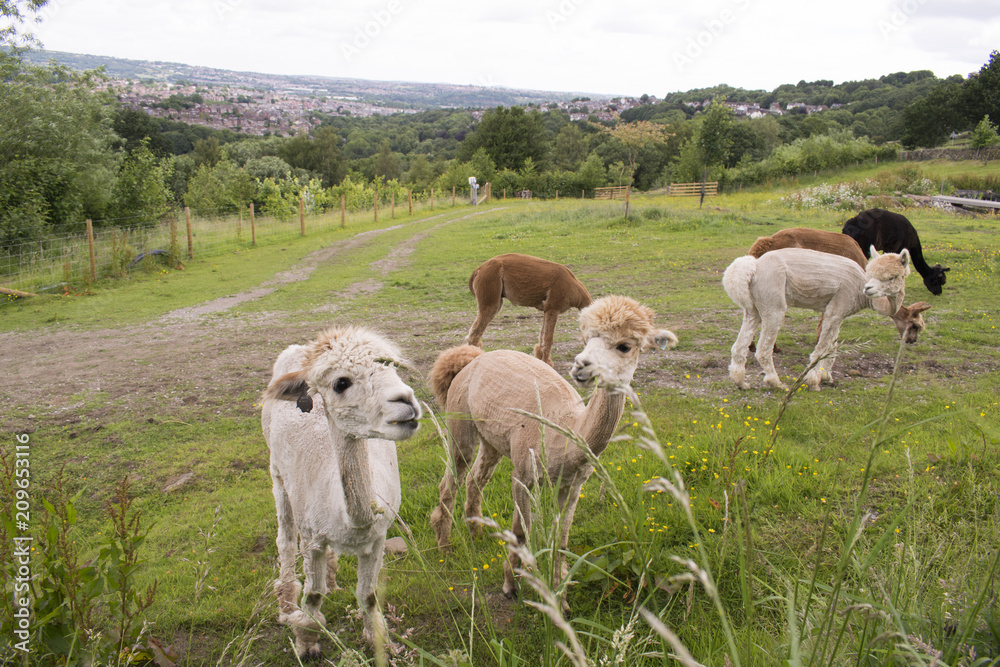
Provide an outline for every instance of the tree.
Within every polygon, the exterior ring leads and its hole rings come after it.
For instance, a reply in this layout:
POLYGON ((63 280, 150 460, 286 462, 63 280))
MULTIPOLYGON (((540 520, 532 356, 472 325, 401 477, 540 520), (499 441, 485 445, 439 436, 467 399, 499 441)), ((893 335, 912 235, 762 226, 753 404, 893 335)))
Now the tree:
POLYGON ((553 152, 553 158, 557 167, 570 171, 576 170, 587 156, 589 148, 589 140, 575 123, 569 123, 562 127, 556 137, 553 152))
POLYGON ((986 116, 990 115, 995 118, 1000 118, 1000 51, 995 50, 991 53, 989 62, 984 65, 977 74, 973 75, 964 83, 961 96, 961 107, 964 109, 969 126, 986 116))
POLYGON ((910 149, 920 146, 933 147, 943 144, 951 132, 969 126, 959 105, 964 85, 958 76, 946 80, 936 87, 925 97, 906 106, 903 111, 903 129, 901 141, 905 148, 910 149))
MULTIPOLYGON (((612 137, 622 145, 625 149, 628 165, 628 185, 633 184, 640 152, 652 144, 663 143, 667 139, 663 126, 647 121, 637 121, 637 122, 620 124, 609 131, 612 137)), ((626 200, 625 218, 629 217, 629 200, 626 200)))
POLYGON ((473 133, 465 138, 460 148, 459 159, 464 162, 469 161, 474 153, 481 148, 485 150, 495 164, 496 168, 518 170, 522 168, 526 160, 530 157, 536 165, 543 164, 548 150, 548 140, 543 121, 540 114, 536 111, 527 112, 521 107, 506 108, 499 107, 486 111, 473 133))
POLYGON ((112 127, 114 131, 122 140, 122 147, 126 153, 131 153, 142 145, 157 157, 164 157, 170 155, 172 151, 172 144, 165 136, 156 120, 143 111, 126 107, 121 107, 114 112, 112 120, 112 127))
POLYGON ((157 157, 147 146, 148 141, 144 141, 124 159, 113 188, 111 200, 111 212, 114 217, 123 218, 138 218, 144 220, 156 220, 168 212, 172 197, 167 185, 170 178, 172 163, 157 157))
POLYGON ((976 158, 978 158, 981 150, 1000 143, 1000 135, 998 135, 997 130, 991 123, 988 114, 982 118, 982 119, 972 131, 970 134, 970 146, 977 150, 976 158))
POLYGON ((5 48, 13 48, 15 51, 22 47, 40 45, 32 33, 23 31, 23 24, 38 20, 38 15, 49 0, 0 0, 0 15, 7 23, 0 26, 0 48, 1 52, 5 48))
MULTIPOLYGON (((118 141, 111 129, 110 117, 115 102, 108 94, 96 91, 100 76, 92 72, 78 74, 61 67, 34 67, 0 53, 0 58, 5 64, 5 76, 0 77, 0 192, 4 192, 4 206, 0 206, 0 221, 9 214, 24 222, 30 221, 35 231, 54 223, 76 223, 88 217, 96 219, 104 217, 119 161, 112 148, 118 141)), ((9 220, 3 226, 11 230, 17 225, 9 220)))
POLYGON ((382 177, 386 180, 398 179, 401 174, 400 164, 398 155, 392 152, 389 142, 386 138, 381 144, 378 152, 375 157, 374 166, 374 171, 376 176, 382 177))
POLYGON ((188 189, 184 197, 185 204, 206 214, 225 213, 234 213, 249 205, 256 192, 256 184, 252 177, 229 160, 223 160, 212 166, 203 163, 189 180, 188 189))
POLYGON ((734 121, 734 111, 724 103, 724 98, 716 98, 704 115, 701 125, 695 138, 695 142, 699 152, 703 166, 703 182, 707 180, 707 176, 711 167, 724 164, 728 158, 733 144, 731 129, 734 121))

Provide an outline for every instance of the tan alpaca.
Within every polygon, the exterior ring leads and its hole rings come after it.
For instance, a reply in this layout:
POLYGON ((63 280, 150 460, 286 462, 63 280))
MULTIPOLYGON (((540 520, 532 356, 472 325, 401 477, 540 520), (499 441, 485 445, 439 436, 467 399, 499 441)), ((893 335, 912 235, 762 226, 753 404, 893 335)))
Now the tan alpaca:
MULTIPOLYGON (((585 348, 576 358, 570 373, 577 383, 597 385, 591 400, 586 405, 575 388, 544 362, 520 352, 505 350, 486 352, 468 345, 443 351, 431 370, 431 384, 437 400, 449 414, 454 475, 449 466, 440 485, 440 502, 430 518, 440 547, 448 546, 452 527, 451 508, 455 498, 457 481, 464 479, 478 442, 479 450, 466 484, 465 517, 481 517, 481 493, 503 456, 513 460, 512 490, 515 506, 512 530, 522 544, 530 529, 532 513, 529 491, 544 473, 558 485, 558 502, 565 515, 560 541, 564 550, 581 488, 594 469, 580 448, 552 430, 545 431, 544 454, 547 467, 543 469, 540 425, 537 421, 514 411, 521 410, 541 416, 583 436, 595 457, 603 453, 624 411, 625 396, 615 389, 630 384, 641 353, 654 347, 674 347, 678 339, 671 331, 654 328, 654 311, 624 296, 607 296, 594 302, 579 314, 585 348)), ((512 553, 505 565, 504 594, 510 597, 517 592, 513 573, 519 562, 512 553)), ((564 577, 567 569, 560 560, 557 564, 564 577)))
POLYGON ((416 432, 421 411, 412 391, 398 376, 394 364, 403 363, 397 347, 364 328, 330 328, 308 345, 291 345, 277 359, 269 386, 263 394, 262 429, 270 451, 270 469, 278 522, 279 579, 273 583, 279 604, 279 623, 291 625, 299 658, 319 657, 319 635, 326 622, 319 608, 333 578, 327 574, 328 560, 335 572, 337 553, 358 555, 357 598, 365 614, 363 638, 373 644, 376 633, 385 636, 384 622, 376 604, 376 589, 387 531, 402 502, 395 441, 407 439, 416 432), (296 571, 296 550, 301 550, 306 584, 300 585, 296 571))
POLYGON ((470 276, 469 288, 477 300, 477 316, 466 338, 466 344, 480 347, 483 332, 500 310, 503 298, 507 298, 513 305, 531 307, 543 311, 543 324, 538 344, 534 347, 534 355, 551 366, 551 353, 555 328, 559 315, 572 308, 582 309, 592 304, 592 298, 586 288, 567 267, 554 262, 523 254, 509 253, 491 258, 478 267, 470 276))

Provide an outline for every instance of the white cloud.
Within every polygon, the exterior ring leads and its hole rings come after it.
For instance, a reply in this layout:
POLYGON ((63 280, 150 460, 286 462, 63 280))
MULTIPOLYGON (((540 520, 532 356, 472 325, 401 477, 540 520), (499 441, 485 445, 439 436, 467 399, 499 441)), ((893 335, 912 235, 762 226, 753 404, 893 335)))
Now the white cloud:
POLYGON ((804 79, 860 80, 898 71, 929 69, 939 76, 978 71, 1000 39, 1000 22, 989 2, 978 0, 854 0, 817 4, 786 0, 713 0, 697 4, 662 3, 651 0, 542 0, 483 4, 446 0, 371 0, 331 3, 314 0, 187 0, 140 2, 121 0, 51 0, 45 20, 35 31, 49 49, 263 72, 439 82, 598 93, 656 94, 726 83, 736 86, 767 89, 804 79), (345 46, 358 49, 348 60, 345 46))

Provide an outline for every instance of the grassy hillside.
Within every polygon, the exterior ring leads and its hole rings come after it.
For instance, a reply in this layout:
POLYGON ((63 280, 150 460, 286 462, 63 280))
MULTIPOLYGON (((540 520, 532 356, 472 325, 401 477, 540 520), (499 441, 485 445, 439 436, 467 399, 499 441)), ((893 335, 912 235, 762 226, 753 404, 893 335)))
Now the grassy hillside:
MULTIPOLYGON (((451 553, 438 552, 428 522, 444 467, 442 438, 428 416, 414 439, 398 444, 403 489, 402 524, 389 532, 406 540, 409 552, 385 558, 383 598, 393 636, 389 664, 577 664, 555 642, 597 664, 668 665, 677 651, 639 611, 648 609, 704 665, 839 664, 929 664, 938 651, 947 664, 996 664, 1000 651, 995 583, 1000 545, 998 347, 1000 244, 995 218, 908 209, 929 262, 952 267, 942 296, 931 296, 916 273, 908 277, 906 302, 930 301, 927 330, 916 344, 901 349, 892 323, 868 310, 845 322, 833 384, 820 392, 763 390, 754 361, 747 367, 753 389, 738 391, 728 379, 729 351, 740 325, 740 314, 721 288, 721 272, 759 236, 793 225, 837 231, 852 212, 786 206, 789 188, 721 196, 705 203, 656 195, 637 196, 628 220, 619 204, 590 201, 506 202, 438 211, 402 225, 340 231, 96 285, 92 293, 0 303, 1 437, 9 453, 19 432, 30 439, 32 526, 42 546, 43 498, 73 497, 77 523, 68 534, 84 564, 116 533, 106 505, 123 477, 146 535, 134 577, 140 587, 159 582, 153 604, 136 618, 184 664, 296 664, 287 628, 279 626, 270 584, 276 576, 275 515, 257 402, 278 352, 332 323, 368 324, 397 342, 415 365, 404 377, 435 412, 425 377, 437 352, 463 341, 476 309, 466 284, 472 268, 497 253, 517 251, 568 264, 595 296, 622 292, 656 309, 659 323, 680 336, 677 350, 650 353, 639 363, 625 419, 581 497, 570 540, 573 583, 567 588, 568 613, 555 621, 530 604, 545 599, 522 582, 521 601, 501 596, 503 540, 455 526, 451 553), (647 489, 658 478, 674 486, 647 489)), ((343 558, 336 590, 323 605, 333 636, 323 640, 324 656, 337 664, 376 664, 379 659, 363 646, 353 593, 355 560, 343 558)), ((798 376, 815 341, 816 313, 792 310, 779 336, 778 369, 790 383, 798 376)), ((542 323, 537 312, 507 304, 485 333, 484 347, 531 351, 542 323)), ((550 569, 556 518, 551 489, 536 489, 535 574, 553 590, 561 590, 550 569)), ((507 530, 512 514, 509 462, 503 462, 484 494, 484 513, 507 530)), ((564 378, 579 347, 574 310, 560 318, 552 359, 564 378)), ((59 579, 52 550, 32 556, 40 584, 59 579)), ((92 622, 98 627, 117 614, 110 598, 101 598, 92 622)), ((42 654, 56 649, 35 637, 33 664, 56 664, 42 654)), ((832 181, 877 176, 881 171, 835 176, 832 181)), ((92 638, 78 656, 102 643, 92 638)))

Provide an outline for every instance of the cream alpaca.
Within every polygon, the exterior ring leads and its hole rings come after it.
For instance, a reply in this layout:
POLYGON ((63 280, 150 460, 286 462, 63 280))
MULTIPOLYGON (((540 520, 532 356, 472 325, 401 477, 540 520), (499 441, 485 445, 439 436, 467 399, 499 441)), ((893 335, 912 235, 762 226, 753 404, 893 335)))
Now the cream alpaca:
POLYGON ((810 358, 810 364, 821 359, 804 379, 811 390, 819 390, 822 381, 832 382, 830 372, 836 357, 835 346, 842 320, 864 309, 871 308, 891 318, 908 343, 913 343, 925 326, 921 313, 931 307, 923 301, 908 307, 901 306, 905 293, 905 279, 910 271, 909 253, 878 255, 872 248, 873 258, 863 273, 854 261, 839 256, 807 249, 787 248, 766 253, 758 259, 748 255, 737 259, 724 271, 723 284, 728 295, 743 310, 743 323, 731 351, 730 378, 741 388, 748 388, 745 373, 747 348, 759 326, 761 330, 755 357, 765 372, 765 386, 787 389, 776 372, 772 357, 773 345, 788 307, 808 308, 823 313, 823 320, 819 340, 810 358))
POLYGON ((317 657, 319 632, 326 622, 319 608, 328 588, 328 552, 333 575, 338 553, 358 555, 357 597, 364 612, 364 639, 372 643, 376 632, 384 636, 384 623, 376 604, 376 588, 386 534, 396 515, 401 497, 395 442, 414 435, 421 412, 412 390, 399 378, 393 365, 403 363, 398 348, 364 328, 330 328, 307 346, 292 345, 278 356, 269 386, 263 394, 262 427, 270 452, 270 466, 278 523, 279 578, 274 585, 279 604, 279 622, 292 626, 299 657, 317 657), (301 587, 295 569, 297 539, 304 561, 305 584, 301 587))
MULTIPOLYGON (((456 494, 456 479, 464 479, 478 440, 481 445, 466 484, 465 518, 481 517, 481 493, 503 456, 511 458, 513 465, 512 491, 515 505, 512 530, 522 543, 530 530, 532 513, 529 492, 543 473, 559 485, 558 502, 565 515, 560 544, 565 549, 581 487, 594 470, 586 456, 574 443, 549 430, 544 441, 547 468, 542 471, 540 423, 514 410, 537 414, 582 436, 595 457, 604 451, 623 413, 625 396, 615 389, 630 384, 641 353, 653 347, 673 347, 678 340, 672 332, 654 327, 654 311, 626 297, 612 296, 599 299, 580 313, 584 349, 575 359, 570 375, 579 383, 594 382, 597 388, 586 406, 576 389, 544 362, 520 352, 501 350, 486 353, 468 344, 439 354, 431 373, 431 383, 438 402, 450 414, 451 448, 455 474, 449 466, 441 483, 439 504, 430 517, 440 547, 448 546, 452 524, 450 510, 456 494)), ((510 597, 516 593, 514 570, 519 563, 513 554, 505 564, 504 594, 510 597)), ((564 576, 565 563, 558 563, 564 576)))

